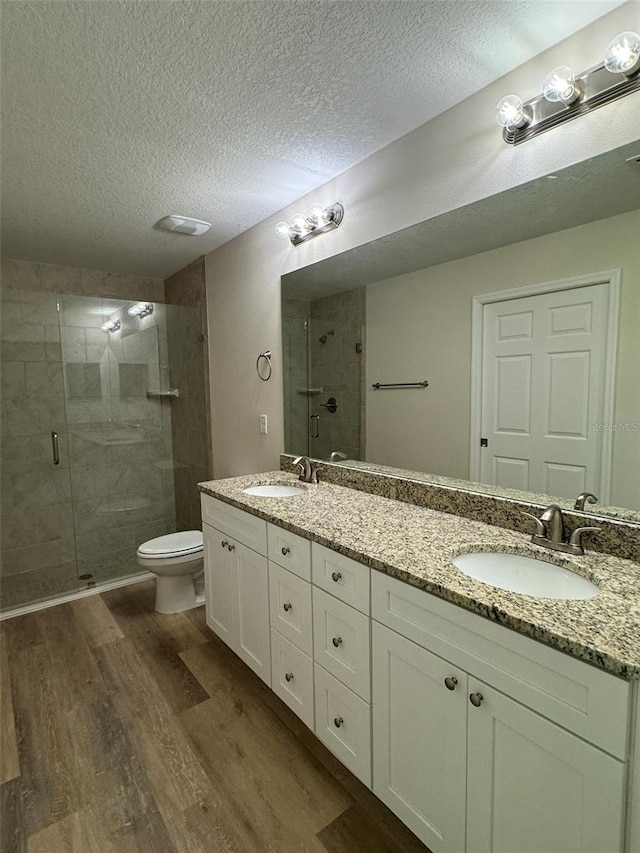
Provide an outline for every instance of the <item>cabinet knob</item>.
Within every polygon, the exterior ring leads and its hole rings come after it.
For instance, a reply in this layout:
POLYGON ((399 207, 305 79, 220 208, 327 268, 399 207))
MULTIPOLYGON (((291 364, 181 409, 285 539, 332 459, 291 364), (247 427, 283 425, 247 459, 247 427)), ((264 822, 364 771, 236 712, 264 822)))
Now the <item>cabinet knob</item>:
POLYGON ((235 551, 236 547, 234 544, 230 543, 229 545, 228 543, 228 548, 229 552, 235 551))
POLYGON ((340 572, 333 572, 331 576, 332 580, 335 582, 337 582, 341 580, 342 576, 340 572))
POLYGON ((287 682, 291 682, 292 681, 294 677, 293 673, 289 672, 285 674, 285 678, 287 682))
POLYGON ((343 641, 341 637, 333 637, 332 641, 333 645, 337 648, 341 645, 343 641))
POLYGON ((471 704, 475 707, 480 707, 484 698, 482 693, 477 692, 475 693, 470 693, 469 697, 471 704))
POLYGON ((221 547, 226 548, 228 547, 228 543, 226 540, 222 540, 224 541, 221 541, 221 547))
POLYGON ((338 728, 339 728, 343 725, 344 721, 342 717, 335 717, 334 720, 334 725, 338 728))
POLYGON ((283 605, 283 609, 287 612, 291 610, 292 608, 292 604, 289 602, 285 602, 283 605))
POLYGON ((455 690, 455 688, 458 682, 457 678, 455 676, 451 677, 447 677, 444 679, 444 683, 447 689, 451 691, 455 690))
POLYGON ((290 552, 291 551, 290 547, 286 546, 285 546, 281 548, 281 552, 283 556, 287 556, 290 552))

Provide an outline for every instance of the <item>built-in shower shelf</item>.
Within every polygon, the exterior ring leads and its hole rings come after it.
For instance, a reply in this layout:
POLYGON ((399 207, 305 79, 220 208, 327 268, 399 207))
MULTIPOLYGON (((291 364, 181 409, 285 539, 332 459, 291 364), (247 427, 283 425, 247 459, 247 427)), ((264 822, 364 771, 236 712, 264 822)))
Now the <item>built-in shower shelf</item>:
POLYGON ((305 394, 311 396, 321 394, 325 392, 323 386, 312 388, 297 388, 296 392, 300 394, 305 394))
POLYGON ((154 398, 178 398, 180 395, 179 389, 176 388, 172 389, 168 389, 164 391, 156 390, 147 390, 146 394, 147 398, 153 399, 154 398))

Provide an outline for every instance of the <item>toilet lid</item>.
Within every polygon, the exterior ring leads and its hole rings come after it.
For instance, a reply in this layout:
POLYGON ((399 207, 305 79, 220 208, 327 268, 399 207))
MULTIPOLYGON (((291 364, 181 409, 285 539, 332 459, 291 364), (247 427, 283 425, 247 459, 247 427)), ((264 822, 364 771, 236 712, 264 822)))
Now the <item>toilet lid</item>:
POLYGON ((183 531, 162 536, 148 541, 140 545, 138 549, 138 553, 147 557, 151 557, 164 558, 175 555, 184 555, 196 552, 203 549, 203 535, 201 531, 195 530, 183 531))

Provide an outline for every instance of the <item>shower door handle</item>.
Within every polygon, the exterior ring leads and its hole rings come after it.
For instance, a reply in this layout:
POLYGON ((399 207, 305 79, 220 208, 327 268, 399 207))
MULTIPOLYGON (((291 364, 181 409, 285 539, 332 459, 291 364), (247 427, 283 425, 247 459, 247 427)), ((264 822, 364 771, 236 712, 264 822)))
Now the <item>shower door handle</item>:
POLYGON ((310 438, 319 438, 319 424, 320 416, 317 414, 312 414, 310 417, 310 423, 309 434, 310 438))
POLYGON ((52 430, 51 435, 52 441, 52 445, 53 465, 59 465, 60 461, 59 448, 59 442, 58 433, 52 430))

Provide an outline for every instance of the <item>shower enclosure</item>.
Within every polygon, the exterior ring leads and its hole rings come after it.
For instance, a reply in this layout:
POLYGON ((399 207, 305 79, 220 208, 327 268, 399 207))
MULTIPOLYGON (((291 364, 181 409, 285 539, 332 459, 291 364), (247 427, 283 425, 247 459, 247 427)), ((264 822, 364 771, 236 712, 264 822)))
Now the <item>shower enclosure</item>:
POLYGON ((312 301, 283 300, 283 351, 285 430, 285 450, 290 453, 303 454, 322 459, 329 459, 332 453, 339 453, 352 460, 364 458, 364 290, 360 289, 312 301))
POLYGON ((188 311, 199 316, 185 325, 200 330, 200 310, 156 303, 132 315, 133 302, 121 300, 21 290, 1 289, 2 435, 1 447, 2 487, 2 560, 0 572, 0 602, 4 610, 141 573, 134 556, 139 543, 175 530, 174 459, 172 447, 172 398, 168 326, 173 318, 188 311))

